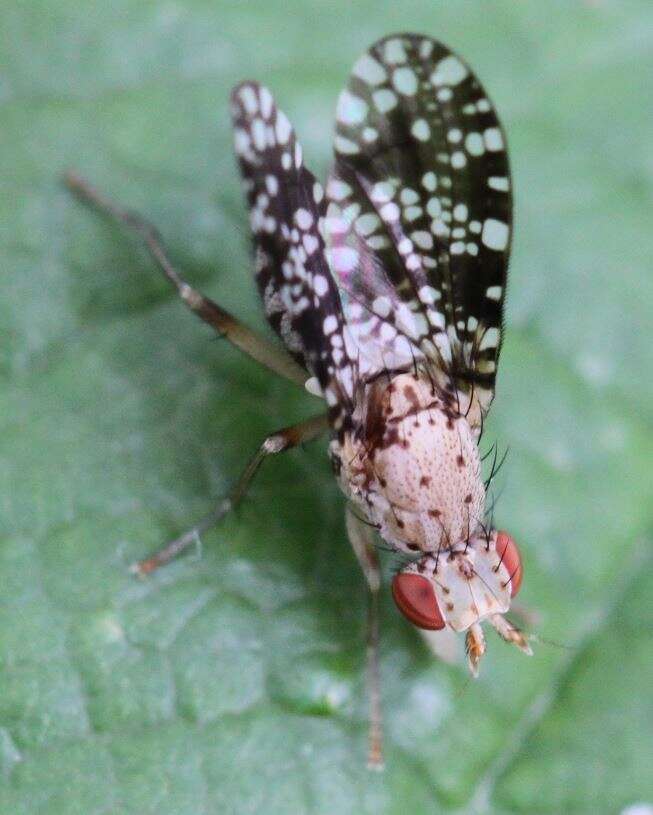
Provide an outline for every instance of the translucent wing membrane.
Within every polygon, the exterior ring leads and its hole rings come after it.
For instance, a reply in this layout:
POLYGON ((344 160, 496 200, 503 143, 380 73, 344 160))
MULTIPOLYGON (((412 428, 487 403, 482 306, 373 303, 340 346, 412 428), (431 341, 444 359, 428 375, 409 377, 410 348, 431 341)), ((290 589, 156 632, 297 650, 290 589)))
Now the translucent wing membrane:
POLYGON ((395 35, 379 41, 355 63, 348 85, 338 100, 335 145, 336 162, 327 186, 328 215, 326 237, 332 269, 342 290, 346 317, 363 360, 371 367, 396 367, 423 356, 454 379, 459 389, 472 390, 482 410, 486 411, 493 397, 496 366, 501 343, 502 314, 511 234, 511 198, 509 169, 503 133, 490 100, 469 67, 439 42, 416 35, 395 35))
POLYGON ((335 426, 341 426, 350 411, 353 392, 353 373, 338 290, 329 270, 320 225, 326 206, 322 187, 304 166, 301 147, 285 114, 277 108, 268 89, 252 82, 246 82, 235 88, 232 94, 232 109, 235 145, 250 211, 250 222, 254 241, 256 278, 268 320, 295 358, 317 379, 329 406, 331 418, 335 426))

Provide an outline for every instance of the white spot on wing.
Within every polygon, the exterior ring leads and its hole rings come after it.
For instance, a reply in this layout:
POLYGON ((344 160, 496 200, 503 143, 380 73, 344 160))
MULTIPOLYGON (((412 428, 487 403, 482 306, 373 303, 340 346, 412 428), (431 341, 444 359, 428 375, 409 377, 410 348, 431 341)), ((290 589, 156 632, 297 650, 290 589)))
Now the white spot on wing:
POLYGON ((495 219, 489 218, 484 221, 481 239, 485 246, 496 251, 502 251, 507 247, 509 236, 509 230, 507 224, 495 219))
POLYGON ((415 94, 417 90, 417 78, 413 69, 408 67, 402 67, 397 69, 393 72, 392 81, 393 85, 398 92, 404 95, 411 96, 415 94))
POLYGON ((507 192, 509 189, 509 181, 507 177, 503 176, 490 176, 488 179, 488 185, 489 187, 498 191, 503 191, 507 192))
POLYGON ((468 75, 468 71, 464 64, 456 57, 451 55, 444 58, 436 65, 436 69, 431 76, 431 80, 435 86, 444 85, 457 85, 468 75))
POLYGON ((402 63, 407 61, 407 56, 405 51, 403 42, 399 39, 391 39, 386 41, 384 48, 384 58, 387 63, 392 64, 402 63))
POLYGON ((371 85, 377 85, 383 82, 386 78, 386 72, 383 66, 369 54, 366 53, 358 59, 353 68, 353 74, 367 83, 371 85))
POLYGON ((487 150, 495 152, 503 149, 504 145, 501 131, 497 128, 489 128, 484 131, 484 139, 487 150))
POLYGON ((357 125, 364 121, 368 109, 367 102, 346 90, 341 93, 338 101, 336 115, 339 121, 347 125, 357 125))
POLYGON ((392 91, 388 89, 381 89, 373 92, 373 101, 377 109, 381 113, 385 113, 393 109, 397 104, 398 100, 396 94, 392 91))
POLYGON ((277 111, 277 116, 275 129, 277 140, 279 144, 286 144, 290 136, 292 129, 289 121, 285 114, 281 111, 277 111))
POLYGON ((431 132, 428 124, 425 119, 419 118, 412 124, 411 131, 412 135, 417 139, 421 141, 426 141, 430 138, 431 132))
POLYGON ((351 155, 359 152, 359 148, 357 144, 351 140, 339 135, 336 135, 334 142, 336 150, 343 154, 351 155))

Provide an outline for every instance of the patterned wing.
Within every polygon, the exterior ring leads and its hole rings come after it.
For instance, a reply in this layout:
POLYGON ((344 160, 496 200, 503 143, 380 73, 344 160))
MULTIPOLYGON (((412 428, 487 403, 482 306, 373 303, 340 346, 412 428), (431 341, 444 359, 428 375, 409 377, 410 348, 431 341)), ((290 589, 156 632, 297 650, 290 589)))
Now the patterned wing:
POLYGON ((502 129, 490 100, 469 67, 438 41, 415 35, 393 35, 378 42, 356 62, 347 87, 338 100, 334 166, 327 188, 329 224, 335 224, 327 237, 333 257, 331 264, 343 293, 347 320, 367 359, 376 355, 399 365, 411 356, 424 356, 455 380, 457 387, 473 393, 484 413, 492 401, 501 337, 502 315, 510 245, 512 209, 509 166, 502 129))
POLYGON ((324 215, 325 201, 322 187, 304 166, 301 149, 286 115, 277 108, 268 89, 252 82, 245 82, 235 88, 231 97, 235 145, 250 213, 250 223, 254 241, 256 278, 268 320, 293 356, 317 379, 329 406, 332 422, 339 428, 351 409, 354 375, 349 338, 345 329, 339 294, 326 260, 324 242, 319 227, 324 215))

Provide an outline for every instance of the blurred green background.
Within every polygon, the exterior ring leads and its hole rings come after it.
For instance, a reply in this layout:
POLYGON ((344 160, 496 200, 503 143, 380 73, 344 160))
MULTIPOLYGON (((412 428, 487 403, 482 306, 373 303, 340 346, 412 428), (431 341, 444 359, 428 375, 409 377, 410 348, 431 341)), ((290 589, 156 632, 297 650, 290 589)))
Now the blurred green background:
POLYGON ((651 206, 653 199, 653 5, 650 1, 278 2, 3 0, 0 24, 0 748, 0 812, 16 814, 185 813, 619 813, 653 800, 652 606, 653 298, 651 206), (527 563, 523 594, 539 635, 569 647, 537 644, 530 660, 491 637, 480 680, 433 659, 384 595, 382 652, 387 770, 381 777, 366 772, 363 623, 366 593, 343 530, 342 506, 321 442, 268 463, 238 516, 205 537, 201 557, 187 556, 143 583, 129 576, 126 565, 191 524, 224 491, 265 434, 312 412, 313 401, 245 360, 186 313, 136 243, 71 200, 58 182, 63 168, 74 166, 115 196, 152 216, 189 279, 256 327, 263 324, 251 277, 246 216, 232 153, 227 101, 231 85, 248 76, 266 81, 296 126, 309 164, 321 176, 328 166, 335 99, 356 57, 380 35, 409 29, 441 38, 470 60, 498 106, 509 137, 517 197, 515 245, 498 393, 484 442, 510 446, 496 518, 521 542, 527 563))

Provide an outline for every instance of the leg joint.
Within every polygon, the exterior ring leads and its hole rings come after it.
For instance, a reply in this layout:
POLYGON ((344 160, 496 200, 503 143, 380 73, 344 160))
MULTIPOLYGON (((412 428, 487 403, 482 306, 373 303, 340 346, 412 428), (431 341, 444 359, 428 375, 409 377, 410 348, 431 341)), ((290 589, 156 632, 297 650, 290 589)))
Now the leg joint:
POLYGON ((284 451, 288 446, 289 442, 284 434, 273 434, 265 439, 262 445, 262 451, 266 454, 274 454, 284 451))

